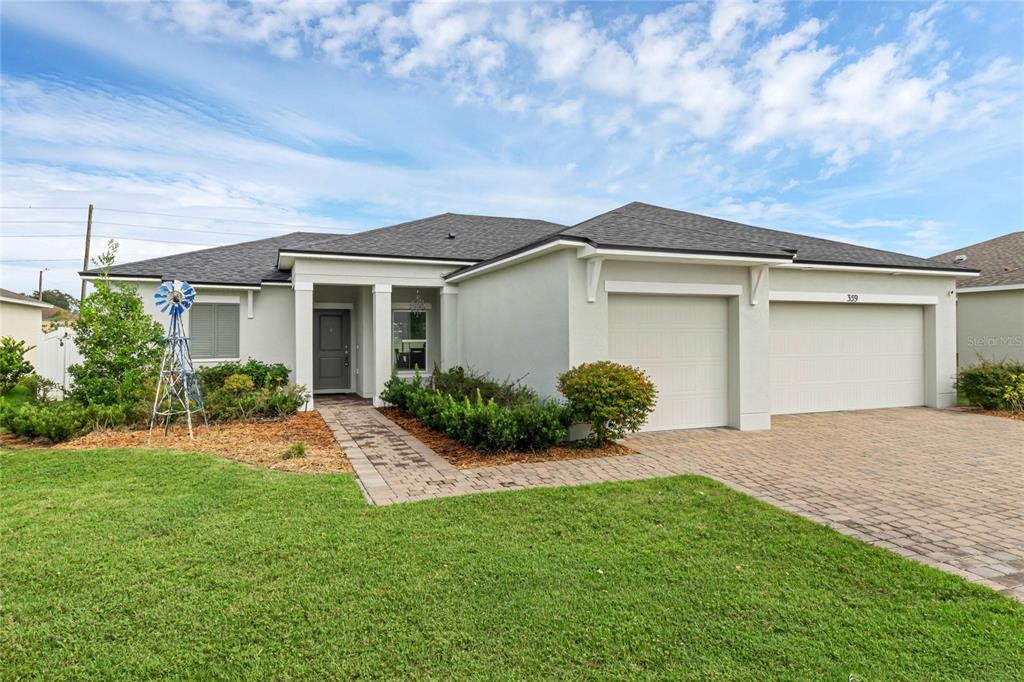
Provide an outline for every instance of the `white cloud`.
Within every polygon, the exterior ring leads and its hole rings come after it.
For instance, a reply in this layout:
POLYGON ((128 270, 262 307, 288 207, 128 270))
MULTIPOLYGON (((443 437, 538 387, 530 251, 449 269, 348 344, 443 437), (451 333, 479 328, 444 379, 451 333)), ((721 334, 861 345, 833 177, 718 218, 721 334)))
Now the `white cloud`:
POLYGON ((580 100, 567 100, 560 103, 544 108, 541 113, 545 120, 555 122, 566 124, 575 124, 580 122, 582 118, 583 102, 580 100))
MULTIPOLYGON (((806 149, 829 162, 822 176, 833 174, 875 147, 913 138, 955 125, 969 114, 980 118, 1004 109, 1018 97, 992 96, 969 75, 956 82, 948 78, 948 64, 938 61, 949 45, 939 32, 944 5, 937 3, 907 15, 899 43, 881 43, 861 49, 822 42, 824 23, 812 16, 786 32, 777 32, 787 12, 799 11, 776 1, 722 0, 710 5, 680 4, 644 15, 639 22, 631 15, 612 16, 600 27, 586 7, 418 2, 407 5, 271 0, 246 4, 217 0, 203 3, 154 2, 141 8, 118 9, 199 38, 265 45, 270 53, 292 60, 307 50, 342 64, 358 63, 402 79, 430 77, 453 89, 457 101, 485 103, 502 111, 575 125, 583 113, 568 110, 566 100, 589 100, 597 112, 593 129, 607 132, 610 113, 629 105, 635 117, 658 123, 678 141, 718 137, 731 139, 734 149, 744 152, 775 143, 806 149)), ((992 79, 1010 77, 992 70, 992 79)))

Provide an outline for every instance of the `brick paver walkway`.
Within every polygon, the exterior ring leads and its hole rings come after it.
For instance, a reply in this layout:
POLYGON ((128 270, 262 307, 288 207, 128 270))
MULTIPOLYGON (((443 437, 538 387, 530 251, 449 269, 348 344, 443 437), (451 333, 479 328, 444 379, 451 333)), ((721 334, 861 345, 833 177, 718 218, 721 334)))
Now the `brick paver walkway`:
POLYGON ((684 474, 706 475, 750 495, 832 527, 841 532, 981 583, 1024 601, 1024 422, 959 412, 912 408, 775 417, 772 431, 749 432, 715 429, 636 434, 626 441, 639 455, 502 466, 465 470, 455 468, 364 401, 330 399, 317 401, 318 408, 346 451, 369 501, 377 505, 472 493, 638 479, 684 474))

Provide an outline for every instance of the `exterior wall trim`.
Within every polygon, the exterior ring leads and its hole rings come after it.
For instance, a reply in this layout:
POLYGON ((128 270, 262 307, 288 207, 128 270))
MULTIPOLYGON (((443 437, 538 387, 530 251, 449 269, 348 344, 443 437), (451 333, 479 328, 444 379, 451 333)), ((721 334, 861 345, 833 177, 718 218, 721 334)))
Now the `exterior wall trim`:
POLYGON ((827 271, 853 271, 879 274, 937 276, 962 278, 979 276, 979 272, 957 270, 923 269, 845 265, 791 262, 779 264, 773 267, 792 269, 827 271))
POLYGON ((678 283, 645 281, 605 281, 605 290, 609 293, 623 293, 669 295, 716 296, 738 296, 742 294, 742 286, 737 284, 678 283))
POLYGON ((465 266, 473 264, 477 261, 469 260, 457 260, 413 258, 394 256, 370 256, 339 254, 324 254, 297 252, 281 251, 278 256, 278 267, 284 268, 284 259, 290 259, 293 263, 296 258, 319 260, 337 260, 360 261, 421 264, 428 265, 442 265, 465 266))
POLYGON ((195 298, 195 303, 221 303, 240 304, 240 296, 224 295, 198 294, 195 298))
POLYGON ((925 305, 937 306, 938 296, 915 295, 876 294, 868 293, 784 291, 771 291, 769 295, 769 301, 844 303, 852 305, 863 304, 925 305))
POLYGON ((447 283, 455 283, 473 276, 511 265, 534 257, 555 249, 580 246, 579 242, 560 239, 539 245, 538 246, 480 266, 463 273, 456 273, 446 278, 447 283))
POLYGON ((956 292, 958 295, 974 293, 979 293, 1016 290, 1024 290, 1024 283, 1019 284, 999 285, 977 287, 957 288, 956 292))
POLYGON ((354 304, 349 302, 314 302, 313 307, 315 309, 335 309, 350 310, 354 309, 354 304))
POLYGON ((52 306, 47 303, 39 301, 31 301, 0 296, 0 302, 39 308, 48 309, 52 306))

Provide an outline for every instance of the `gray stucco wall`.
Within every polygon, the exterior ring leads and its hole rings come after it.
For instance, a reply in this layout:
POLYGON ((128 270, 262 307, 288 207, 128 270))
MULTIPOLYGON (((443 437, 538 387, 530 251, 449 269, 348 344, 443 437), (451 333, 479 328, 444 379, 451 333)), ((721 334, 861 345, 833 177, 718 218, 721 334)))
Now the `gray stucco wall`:
MULTIPOLYGON (((239 358, 243 361, 250 357, 269 363, 282 363, 294 372, 295 355, 293 326, 294 322, 293 293, 289 286, 267 286, 258 291, 253 291, 253 317, 249 319, 247 301, 248 291, 243 289, 214 289, 197 286, 197 301, 210 300, 229 302, 237 301, 239 305, 239 358)), ((165 328, 169 317, 157 310, 153 297, 158 284, 149 282, 136 285, 147 311, 165 328)), ((195 360, 196 365, 218 364, 223 359, 195 360)), ((183 320, 187 332, 190 326, 187 311, 183 320)))
POLYGON ((486 372, 497 378, 520 379, 544 396, 557 395, 556 377, 569 366, 569 314, 570 308, 568 286, 569 263, 576 261, 574 252, 561 251, 462 281, 458 287, 459 326, 461 343, 460 364, 486 372))
POLYGON ((1017 290, 970 293, 959 291, 957 299, 957 339, 958 361, 961 368, 975 364, 982 359, 993 360, 1012 360, 1024 362, 1024 289, 1017 290))

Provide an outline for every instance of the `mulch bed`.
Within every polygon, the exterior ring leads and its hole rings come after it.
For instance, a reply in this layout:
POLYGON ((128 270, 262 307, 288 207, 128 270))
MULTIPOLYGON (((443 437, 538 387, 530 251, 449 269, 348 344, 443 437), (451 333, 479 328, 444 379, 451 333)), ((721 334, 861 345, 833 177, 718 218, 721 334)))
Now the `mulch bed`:
POLYGON ((1017 412, 1006 410, 986 410, 978 407, 966 406, 958 406, 956 409, 960 411, 1005 418, 1024 421, 1024 412, 1017 412))
MULTIPOLYGON (((208 434, 202 425, 194 430, 195 440, 189 440, 186 426, 173 426, 165 439, 161 429, 155 429, 151 445, 148 430, 108 430, 96 431, 54 446, 59 449, 130 448, 154 448, 205 452, 238 461, 282 471, 317 473, 352 472, 351 465, 319 413, 311 411, 297 414, 286 420, 261 422, 212 424, 208 434), (284 460, 285 450, 296 440, 305 443, 306 455, 284 460)), ((37 447, 37 445, 8 437, 3 444, 8 447, 37 447)))
POLYGON ((588 447, 580 445, 570 445, 558 446, 542 451, 515 451, 496 453, 482 452, 466 446, 424 425, 419 420, 393 408, 379 408, 380 412, 418 439, 455 467, 461 469, 469 469, 519 463, 529 463, 599 457, 633 455, 635 451, 623 445, 614 443, 598 447, 588 447))

